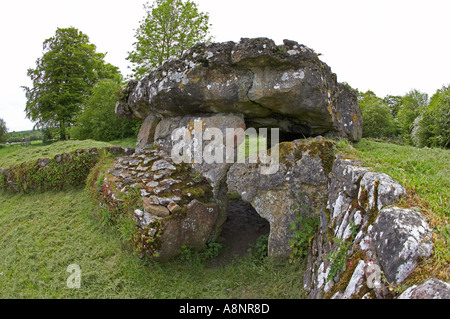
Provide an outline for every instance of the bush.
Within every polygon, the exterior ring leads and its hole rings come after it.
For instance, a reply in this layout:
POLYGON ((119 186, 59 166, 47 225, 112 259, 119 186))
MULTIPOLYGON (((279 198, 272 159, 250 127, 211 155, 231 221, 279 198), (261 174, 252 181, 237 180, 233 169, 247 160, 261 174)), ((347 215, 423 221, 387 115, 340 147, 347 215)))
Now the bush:
POLYGON ((427 146, 442 147, 446 148, 450 147, 450 86, 444 87, 436 92, 433 96, 428 106, 423 111, 414 123, 412 135, 415 145, 420 147, 427 146))
POLYGON ((0 191, 6 190, 19 193, 20 192, 28 193, 36 191, 41 192, 52 190, 61 190, 73 186, 79 186, 84 184, 91 170, 97 163, 102 154, 123 152, 123 148, 107 147, 99 151, 95 148, 89 149, 82 149, 69 153, 58 154, 53 158, 43 158, 9 166, 5 168, 0 168, 0 191))
POLYGON ((423 109, 427 107, 428 103, 428 95, 419 91, 415 89, 409 92, 402 97, 401 104, 400 108, 397 114, 397 122, 400 134, 404 141, 409 144, 413 144, 413 138, 412 133, 414 125, 415 119, 419 116, 423 109))
POLYGON ((296 205, 293 210, 297 212, 296 220, 290 224, 289 230, 293 232, 289 245, 292 249, 292 253, 290 255, 290 260, 291 264, 296 258, 303 258, 307 256, 309 247, 314 236, 317 228, 320 224, 320 220, 318 216, 314 216, 310 217, 303 216, 302 212, 306 212, 308 209, 306 205, 300 199, 300 207, 296 205))
POLYGON ((6 126, 6 124, 4 120, 0 118, 0 143, 5 143, 7 140, 7 134, 8 130, 6 126))
POLYGON ((395 122, 388 106, 370 90, 365 93, 359 95, 359 102, 363 115, 363 137, 381 138, 386 137, 394 137, 397 133, 395 122))
POLYGON ((109 141, 117 139, 122 139, 127 137, 136 136, 140 126, 141 122, 119 118, 115 113, 115 106, 118 98, 117 97, 121 90, 121 85, 118 81, 108 79, 100 81, 96 84, 84 110, 78 117, 75 126, 71 128, 69 132, 71 137, 77 139, 92 139, 100 141, 109 141))
POLYGON ((96 163, 99 155, 96 153, 84 153, 80 154, 72 153, 68 153, 52 159, 46 159, 49 161, 43 165, 43 160, 37 160, 11 166, 2 170, 0 180, 0 189, 5 190, 10 190, 16 192, 23 192, 28 193, 31 191, 61 190, 69 186, 77 186, 83 184, 90 170, 96 163))

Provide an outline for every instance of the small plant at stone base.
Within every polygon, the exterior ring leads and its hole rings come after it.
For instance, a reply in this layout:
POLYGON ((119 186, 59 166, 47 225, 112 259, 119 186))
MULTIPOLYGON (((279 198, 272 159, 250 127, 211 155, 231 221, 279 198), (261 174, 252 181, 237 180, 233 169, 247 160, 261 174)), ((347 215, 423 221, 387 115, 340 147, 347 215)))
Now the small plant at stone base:
POLYGON ((342 138, 340 137, 336 142, 336 148, 339 152, 349 154, 353 153, 354 151, 353 147, 350 141, 344 138, 342 138))
POLYGON ((336 250, 333 251, 324 258, 330 261, 330 269, 327 277, 327 281, 332 280, 340 271, 344 271, 346 269, 347 265, 346 261, 348 249, 350 248, 351 242, 344 241, 336 238, 334 238, 334 242, 340 243, 336 250))
POLYGON ((178 255, 178 259, 183 262, 192 262, 194 259, 195 252, 189 247, 185 245, 183 245, 178 255))
POLYGON ((290 255, 290 263, 296 258, 306 257, 308 252, 308 248, 311 241, 314 237, 314 233, 315 229, 319 226, 319 219, 317 216, 310 218, 305 218, 298 214, 296 221, 292 222, 289 229, 292 231, 295 231, 289 244, 293 251, 290 255))
POLYGON ((214 258, 218 256, 222 247, 222 245, 221 244, 214 241, 210 241, 212 242, 207 243, 206 248, 204 252, 205 259, 210 259, 214 258))
MULTIPOLYGON (((294 207, 294 211, 298 211, 298 213, 295 221, 290 224, 289 230, 294 232, 290 241, 288 245, 292 248, 292 252, 290 255, 290 264, 295 260, 293 259, 299 258, 306 257, 308 253, 308 248, 312 239, 313 239, 316 228, 320 225, 320 221, 318 216, 308 217, 304 217, 299 209, 297 205, 294 207)), ((302 208, 306 208, 306 205, 302 204, 302 208)))
POLYGON ((178 260, 182 262, 187 262, 193 264, 202 265, 204 261, 214 258, 218 256, 222 248, 222 244, 218 243, 213 240, 206 244, 203 249, 199 250, 185 245, 182 246, 177 257, 178 260))
POLYGON ((158 249, 158 244, 157 239, 161 236, 162 230, 162 224, 160 220, 152 222, 151 227, 143 227, 143 228, 136 226, 132 239, 134 247, 134 253, 137 253, 141 255, 145 253, 153 257, 158 257, 159 254, 158 249))
POLYGON ((254 258, 258 260, 262 260, 266 257, 268 256, 268 242, 269 234, 265 234, 258 237, 255 244, 250 244, 248 250, 249 255, 253 256, 254 258))

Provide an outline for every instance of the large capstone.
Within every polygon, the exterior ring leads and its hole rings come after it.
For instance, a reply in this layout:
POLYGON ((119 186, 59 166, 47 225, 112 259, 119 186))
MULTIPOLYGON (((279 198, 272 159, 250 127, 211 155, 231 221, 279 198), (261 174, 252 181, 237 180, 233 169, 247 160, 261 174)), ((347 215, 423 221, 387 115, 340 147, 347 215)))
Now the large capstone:
POLYGON ((265 38, 243 39, 238 43, 233 42, 217 43, 200 43, 185 52, 181 58, 170 60, 151 72, 140 81, 130 81, 116 107, 116 114, 124 118, 135 118, 144 120, 149 116, 162 118, 205 113, 239 113, 244 115, 247 127, 279 128, 280 132, 298 138, 328 134, 347 138, 354 141, 360 140, 362 132, 362 116, 355 91, 346 85, 337 82, 337 77, 326 64, 319 60, 318 56, 312 49, 293 41, 285 40, 283 45, 276 45, 272 40, 265 38))

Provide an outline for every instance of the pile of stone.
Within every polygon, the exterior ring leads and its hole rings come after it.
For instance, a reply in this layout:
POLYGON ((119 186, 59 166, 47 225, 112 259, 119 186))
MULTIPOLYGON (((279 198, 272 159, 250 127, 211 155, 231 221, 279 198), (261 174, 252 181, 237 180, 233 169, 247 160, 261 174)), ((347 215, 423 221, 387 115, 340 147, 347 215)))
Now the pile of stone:
MULTIPOLYGON (((212 188, 208 179, 201 176, 184 163, 178 164, 174 163, 168 153, 159 147, 151 149, 146 149, 131 155, 118 157, 111 168, 106 172, 103 182, 104 189, 108 189, 108 196, 115 202, 120 202, 122 194, 131 194, 136 191, 141 199, 140 208, 136 208, 134 217, 140 227, 149 229, 149 235, 154 235, 156 230, 152 228, 152 223, 158 220, 162 223, 161 227, 164 231, 158 242, 159 247, 157 260, 166 261, 178 254, 182 246, 186 245, 195 248, 201 248, 219 232, 216 228, 221 226, 216 223, 219 212, 218 207, 213 201, 212 188)), ((107 203, 112 206, 115 203, 107 203)))

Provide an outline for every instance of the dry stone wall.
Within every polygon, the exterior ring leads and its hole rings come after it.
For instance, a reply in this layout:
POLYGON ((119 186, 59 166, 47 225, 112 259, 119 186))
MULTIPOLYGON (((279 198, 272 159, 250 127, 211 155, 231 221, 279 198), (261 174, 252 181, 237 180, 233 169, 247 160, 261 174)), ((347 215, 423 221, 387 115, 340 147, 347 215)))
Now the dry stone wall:
POLYGON ((80 149, 70 153, 57 154, 52 158, 41 158, 33 161, 25 162, 0 169, 0 191, 22 192, 58 190, 68 186, 84 185, 86 178, 92 168, 98 161, 101 153, 109 153, 117 156, 121 154, 133 153, 134 149, 130 148, 124 149, 122 147, 112 146, 111 147, 80 149))

